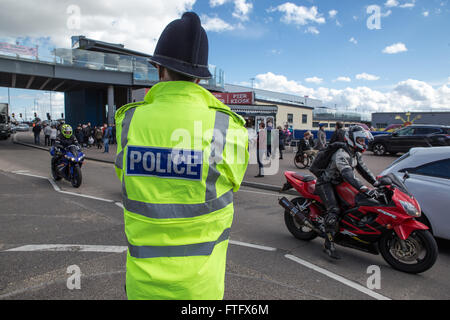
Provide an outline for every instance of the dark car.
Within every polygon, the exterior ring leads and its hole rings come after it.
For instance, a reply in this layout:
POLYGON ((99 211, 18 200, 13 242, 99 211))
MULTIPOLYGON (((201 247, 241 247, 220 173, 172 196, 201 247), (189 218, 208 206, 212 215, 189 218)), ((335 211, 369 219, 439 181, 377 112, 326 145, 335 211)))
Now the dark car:
POLYGON ((400 129, 390 134, 382 134, 374 136, 374 140, 369 143, 368 149, 376 155, 383 155, 388 152, 393 155, 400 153, 408 152, 412 148, 419 147, 450 146, 450 126, 436 125, 411 125, 400 129))

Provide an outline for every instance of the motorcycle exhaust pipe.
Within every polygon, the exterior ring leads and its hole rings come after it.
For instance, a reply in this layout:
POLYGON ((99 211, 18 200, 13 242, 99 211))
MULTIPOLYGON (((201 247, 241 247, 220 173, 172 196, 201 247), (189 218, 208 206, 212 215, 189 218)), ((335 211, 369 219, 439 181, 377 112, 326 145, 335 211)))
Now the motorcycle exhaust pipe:
POLYGON ((279 200, 279 204, 290 213, 293 217, 296 216, 300 221, 300 223, 309 228, 313 230, 320 235, 322 232, 314 226, 306 216, 290 201, 286 198, 284 197, 280 199, 279 200))

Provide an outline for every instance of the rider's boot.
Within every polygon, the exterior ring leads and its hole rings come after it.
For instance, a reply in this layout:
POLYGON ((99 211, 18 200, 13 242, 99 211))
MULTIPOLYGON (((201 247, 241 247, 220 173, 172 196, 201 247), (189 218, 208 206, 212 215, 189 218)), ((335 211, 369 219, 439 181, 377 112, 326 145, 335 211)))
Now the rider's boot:
POLYGON ((334 240, 334 236, 336 233, 338 229, 339 220, 339 216, 334 212, 329 212, 331 213, 328 213, 325 219, 325 223, 326 235, 325 240, 324 247, 323 251, 328 254, 328 256, 334 259, 341 259, 341 256, 337 251, 335 247, 334 240))

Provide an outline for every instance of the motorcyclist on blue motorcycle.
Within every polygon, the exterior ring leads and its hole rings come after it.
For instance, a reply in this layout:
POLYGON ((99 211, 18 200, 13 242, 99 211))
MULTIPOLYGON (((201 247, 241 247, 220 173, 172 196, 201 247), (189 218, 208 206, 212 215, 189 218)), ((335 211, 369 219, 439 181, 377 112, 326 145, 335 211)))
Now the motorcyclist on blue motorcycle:
POLYGON ((53 158, 52 159, 52 164, 55 164, 62 156, 63 155, 62 151, 66 148, 71 145, 75 145, 80 151, 81 147, 76 138, 73 134, 73 131, 71 126, 67 124, 64 124, 61 128, 61 132, 57 137, 55 141, 55 154, 53 158))

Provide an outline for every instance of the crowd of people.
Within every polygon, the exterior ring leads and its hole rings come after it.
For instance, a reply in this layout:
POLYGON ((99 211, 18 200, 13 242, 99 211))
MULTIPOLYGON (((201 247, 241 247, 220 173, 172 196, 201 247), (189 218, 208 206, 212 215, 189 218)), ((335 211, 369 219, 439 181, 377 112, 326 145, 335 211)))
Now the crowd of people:
POLYGON ((95 147, 99 149, 105 148, 104 149, 103 153, 109 153, 109 144, 117 144, 116 137, 116 128, 114 124, 110 125, 106 124, 106 123, 101 126, 92 126, 90 122, 86 124, 79 124, 74 130, 75 136, 81 145, 88 148, 95 147))
MULTIPOLYGON (((116 128, 114 124, 110 125, 106 124, 106 123, 101 126, 92 126, 90 122, 86 124, 79 124, 74 130, 74 135, 81 146, 86 148, 97 147, 97 149, 104 149, 103 153, 109 153, 109 144, 117 144, 116 137, 116 128)), ((61 132, 61 124, 55 125, 39 121, 33 124, 32 131, 34 135, 34 143, 37 145, 41 145, 40 138, 42 131, 44 135, 44 146, 54 146, 57 135, 61 132)))
MULTIPOLYGON (((312 131, 306 131, 303 138, 297 144, 298 151, 303 152, 308 155, 311 154, 315 156, 319 151, 325 149, 327 145, 336 142, 345 142, 345 131, 343 122, 338 121, 336 124, 336 128, 329 142, 327 141, 325 127, 322 123, 319 127, 316 140, 312 131)), ((271 131, 273 130, 272 123, 268 120, 266 128, 265 122, 260 122, 256 137, 250 139, 255 139, 257 147, 257 160, 259 169, 257 178, 264 177, 263 168, 263 163, 262 159, 266 157, 269 158, 272 152, 271 131)), ((284 129, 280 126, 276 127, 279 133, 279 160, 283 159, 283 151, 285 150, 285 146, 290 145, 293 138, 293 132, 289 128, 287 124, 284 129)))

